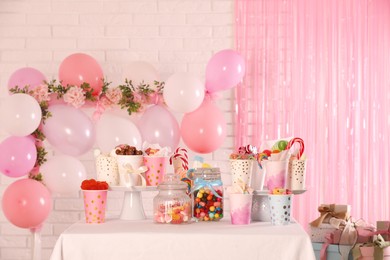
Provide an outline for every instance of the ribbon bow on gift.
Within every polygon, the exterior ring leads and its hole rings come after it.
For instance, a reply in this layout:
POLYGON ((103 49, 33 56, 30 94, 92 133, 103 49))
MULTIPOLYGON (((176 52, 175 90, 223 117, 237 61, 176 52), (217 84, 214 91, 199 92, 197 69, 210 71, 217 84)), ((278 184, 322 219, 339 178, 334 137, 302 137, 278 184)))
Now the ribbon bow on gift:
POLYGON ((199 189, 203 187, 207 187, 216 197, 221 198, 223 198, 215 191, 214 186, 222 186, 222 182, 221 180, 205 181, 204 179, 200 178, 196 178, 194 182, 194 187, 193 187, 191 192, 192 192, 199 189))
POLYGON ((348 215, 347 211, 339 212, 335 212, 335 204, 330 204, 328 205, 324 204, 319 206, 318 211, 322 214, 318 218, 310 223, 311 226, 316 227, 317 227, 324 222, 323 221, 327 218, 335 217, 336 218, 343 219, 345 220, 348 216, 348 215))
POLYGON ((140 185, 143 187, 147 186, 146 185, 146 181, 142 174, 143 173, 147 171, 149 169, 145 166, 142 166, 137 169, 134 169, 131 164, 127 163, 128 164, 124 164, 123 167, 126 168, 127 171, 124 177, 125 177, 125 183, 128 188, 129 186, 130 188, 131 184, 130 174, 134 174, 140 176, 142 184, 140 185))

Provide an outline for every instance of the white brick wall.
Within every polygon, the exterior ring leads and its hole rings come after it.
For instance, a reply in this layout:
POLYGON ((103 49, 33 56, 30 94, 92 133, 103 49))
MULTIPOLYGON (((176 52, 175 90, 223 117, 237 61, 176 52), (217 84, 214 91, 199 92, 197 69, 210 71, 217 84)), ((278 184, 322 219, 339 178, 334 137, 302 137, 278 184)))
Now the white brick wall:
MULTIPOLYGON (((187 71, 204 78, 205 67, 209 58, 220 49, 233 48, 234 41, 233 36, 234 0, 204 0, 200 1, 188 0, 71 0, 0 0, 0 101, 7 95, 7 84, 9 76, 17 69, 26 66, 32 66, 45 73, 48 79, 58 79, 57 75, 60 62, 67 56, 76 52, 85 52, 96 58, 102 66, 106 78, 115 84, 122 83, 121 71, 129 61, 141 60, 151 63, 159 70, 163 80, 174 72, 187 71)), ((69 225, 83 218, 83 207, 81 199, 77 194, 55 198, 52 211, 42 230, 42 258, 48 259, 57 238, 69 225)), ((32 238, 28 230, 17 228, 8 222, 0 211, 0 259, 30 259, 30 247, 32 238)), ((222 147, 213 153, 204 155, 205 160, 221 167, 227 173, 227 157, 233 145, 232 110, 232 91, 226 91, 220 94, 219 106, 224 113, 228 124, 228 136, 222 147)), ((119 214, 123 196, 122 192, 109 192, 108 215, 114 216, 119 214)), ((94 166, 92 152, 81 157, 87 168, 89 177, 94 177, 94 166)), ((152 208, 152 199, 156 192, 148 192, 143 195, 146 214, 150 215, 152 208)), ((15 180, 0 174, 0 197, 8 185, 15 180)), ((7 136, 1 129, 3 122, 0 123, 0 140, 7 136)), ((179 120, 183 115, 175 114, 179 120)))

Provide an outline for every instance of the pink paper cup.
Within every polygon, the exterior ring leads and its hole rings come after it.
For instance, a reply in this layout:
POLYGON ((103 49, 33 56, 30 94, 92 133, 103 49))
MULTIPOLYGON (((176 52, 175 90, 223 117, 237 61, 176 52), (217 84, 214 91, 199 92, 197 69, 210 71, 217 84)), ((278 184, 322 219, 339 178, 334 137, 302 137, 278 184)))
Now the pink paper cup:
POLYGON ((233 193, 229 194, 230 205, 230 209, 231 223, 234 225, 246 225, 250 224, 251 218, 252 198, 252 194, 236 194, 233 193))
POLYGON ((160 184, 166 171, 166 167, 168 163, 168 158, 166 157, 150 156, 144 156, 143 161, 144 159, 144 164, 148 169, 145 173, 145 175, 147 186, 156 186, 160 184))
POLYGON ((107 198, 107 190, 83 190, 84 203, 85 213, 86 223, 104 223, 105 221, 105 213, 107 198))

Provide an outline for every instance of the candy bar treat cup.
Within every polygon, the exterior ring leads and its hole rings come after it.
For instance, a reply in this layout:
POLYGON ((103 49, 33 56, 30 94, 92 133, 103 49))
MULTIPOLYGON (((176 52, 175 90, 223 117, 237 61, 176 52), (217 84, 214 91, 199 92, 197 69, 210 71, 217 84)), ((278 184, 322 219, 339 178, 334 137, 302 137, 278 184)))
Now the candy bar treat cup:
POLYGON ((246 159, 231 159, 230 162, 230 166, 232 177, 232 184, 233 184, 237 183, 240 178, 246 185, 250 186, 251 184, 252 175, 253 171, 253 166, 254 160, 246 159))
POLYGON ((117 186, 119 183, 119 177, 117 159, 114 157, 102 155, 98 155, 95 160, 95 163, 97 175, 97 180, 101 181, 105 181, 111 186, 117 186))
POLYGON ((250 224, 251 220, 252 197, 252 194, 248 194, 230 193, 229 196, 230 205, 230 209, 231 223, 234 225, 246 225, 250 224))
POLYGON ((168 157, 152 156, 144 156, 143 159, 144 164, 147 168, 148 169, 145 173, 146 182, 147 186, 158 186, 163 180, 163 176, 165 175, 168 162, 168 157))
POLYGON ((107 198, 107 190, 83 190, 83 191, 85 214, 86 223, 97 223, 95 224, 104 223, 105 221, 105 214, 107 198))
POLYGON ((143 164, 143 155, 117 155, 117 159, 119 175, 119 185, 128 187, 131 186, 136 186, 141 185, 141 177, 137 174, 132 174, 132 173, 140 168, 143 164))
POLYGON ((305 189, 306 169, 306 160, 290 160, 288 164, 288 173, 287 184, 287 188, 293 190, 303 190, 305 189))
POLYGON ((269 204, 268 196, 266 195, 261 195, 255 194, 254 196, 253 194, 252 204, 252 208, 251 217, 252 221, 271 222, 269 204))
POLYGON ((264 184, 267 189, 271 191, 272 190, 276 188, 285 188, 286 186, 286 181, 288 165, 288 161, 277 161, 267 160, 263 162, 265 173, 265 179, 264 184))
POLYGON ((272 225, 288 225, 290 222, 291 206, 292 196, 291 194, 283 195, 275 195, 269 194, 268 196, 270 213, 271 221, 272 225))

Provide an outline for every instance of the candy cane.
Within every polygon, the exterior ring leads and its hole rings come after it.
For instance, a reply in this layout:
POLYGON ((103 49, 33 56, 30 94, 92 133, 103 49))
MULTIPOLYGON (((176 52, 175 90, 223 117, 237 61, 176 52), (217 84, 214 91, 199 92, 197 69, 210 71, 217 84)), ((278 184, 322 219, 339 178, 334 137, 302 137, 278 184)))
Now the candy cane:
POLYGON ((178 147, 175 151, 174 153, 170 158, 170 163, 172 166, 173 161, 171 160, 179 158, 182 162, 182 167, 184 170, 188 170, 188 159, 187 150, 183 148, 178 147))
POLYGON ((296 137, 296 138, 291 139, 288 144, 286 149, 290 149, 295 143, 299 143, 300 144, 300 148, 299 152, 297 156, 298 160, 299 160, 302 155, 304 151, 304 141, 300 138, 296 137))

